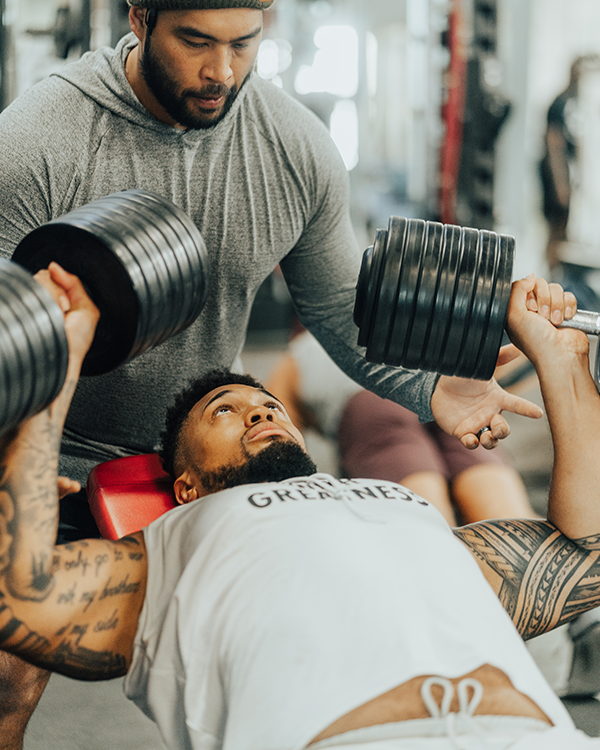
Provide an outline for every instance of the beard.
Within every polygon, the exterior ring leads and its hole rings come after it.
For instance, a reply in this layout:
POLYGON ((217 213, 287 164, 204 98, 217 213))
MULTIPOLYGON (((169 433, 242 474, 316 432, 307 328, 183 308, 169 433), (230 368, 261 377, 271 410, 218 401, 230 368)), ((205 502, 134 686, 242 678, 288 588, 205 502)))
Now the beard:
POLYGON ((209 129, 217 125, 226 115, 230 110, 239 92, 250 76, 251 70, 240 86, 227 87, 223 84, 210 84, 198 89, 191 89, 181 90, 178 84, 169 74, 157 56, 153 54, 151 43, 151 37, 147 37, 140 63, 142 75, 148 87, 161 106, 174 121, 189 130, 209 129), (225 96, 225 101, 218 112, 214 110, 199 108, 193 109, 188 99, 203 98, 216 98, 225 96))
POLYGON ((209 472, 199 471, 200 479, 203 487, 209 494, 240 485, 279 481, 295 477, 310 475, 317 471, 317 466, 299 444, 286 440, 277 440, 272 442, 258 454, 250 455, 246 453, 246 461, 240 465, 228 465, 209 472))

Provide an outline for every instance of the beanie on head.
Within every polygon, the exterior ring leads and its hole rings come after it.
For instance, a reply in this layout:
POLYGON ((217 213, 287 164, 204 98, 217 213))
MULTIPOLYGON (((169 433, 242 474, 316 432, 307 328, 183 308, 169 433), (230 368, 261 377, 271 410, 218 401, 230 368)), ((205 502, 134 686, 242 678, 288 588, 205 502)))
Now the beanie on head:
POLYGON ((234 8, 241 7, 265 10, 271 6, 274 0, 127 0, 129 5, 156 10, 193 10, 216 9, 234 8))

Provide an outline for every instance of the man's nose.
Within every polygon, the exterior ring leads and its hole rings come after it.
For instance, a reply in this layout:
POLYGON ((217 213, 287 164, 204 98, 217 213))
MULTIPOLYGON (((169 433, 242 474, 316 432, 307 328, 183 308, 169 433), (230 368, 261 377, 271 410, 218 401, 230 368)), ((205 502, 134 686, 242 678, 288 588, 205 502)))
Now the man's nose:
POLYGON ((267 407, 262 406, 258 406, 249 410, 247 414, 247 421, 250 426, 262 420, 270 421, 274 421, 272 411, 267 407))
POLYGON ((200 73, 200 77, 211 82, 220 84, 225 83, 232 77, 231 58, 229 50, 218 47, 213 50, 201 69, 200 73))

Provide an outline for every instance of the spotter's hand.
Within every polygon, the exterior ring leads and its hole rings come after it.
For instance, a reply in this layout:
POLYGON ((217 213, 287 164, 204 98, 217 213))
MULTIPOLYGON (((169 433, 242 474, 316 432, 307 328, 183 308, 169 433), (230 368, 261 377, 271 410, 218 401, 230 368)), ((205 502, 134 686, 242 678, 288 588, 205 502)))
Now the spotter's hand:
MULTIPOLYGON (((485 381, 455 377, 442 376, 439 380, 431 401, 431 405, 435 420, 444 431, 459 438, 465 447, 473 449, 481 445, 487 449, 496 448, 498 441, 510 435, 510 427, 502 415, 503 410, 532 418, 540 418, 543 413, 540 407, 522 398, 506 392, 494 379, 485 381), (485 427, 491 428, 478 437, 479 431, 485 427)), ((499 361, 506 362, 505 356, 511 353, 504 352, 499 361)))

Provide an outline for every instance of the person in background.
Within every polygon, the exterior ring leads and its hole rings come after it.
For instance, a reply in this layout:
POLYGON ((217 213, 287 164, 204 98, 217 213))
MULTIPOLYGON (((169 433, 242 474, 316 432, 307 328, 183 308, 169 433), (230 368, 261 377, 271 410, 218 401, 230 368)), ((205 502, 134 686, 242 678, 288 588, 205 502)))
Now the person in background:
POLYGON ((403 407, 363 389, 340 370, 310 333, 304 330, 292 339, 286 352, 275 366, 266 382, 266 387, 284 402, 294 422, 302 428, 313 428, 337 446, 341 476, 386 479, 406 486, 435 505, 450 525, 465 524, 491 518, 535 518, 536 514, 529 502, 526 489, 518 472, 497 451, 489 452, 481 448, 471 451, 445 433, 434 423, 421 424, 416 415, 403 407))
MULTIPOLYGON (((576 295, 580 309, 597 310, 599 304, 597 282, 593 281, 599 261, 594 262, 586 250, 584 238, 589 236, 588 219, 584 219, 584 226, 578 226, 582 217, 576 218, 576 227, 570 226, 569 222, 573 220, 573 198, 590 187, 581 184, 582 172, 582 140, 586 128, 591 127, 592 123, 586 121, 582 97, 582 86, 591 74, 600 72, 600 56, 592 54, 578 56, 571 65, 568 85, 553 101, 547 113, 544 141, 544 154, 539 166, 542 192, 542 210, 548 226, 546 257, 552 278, 576 295), (574 248, 568 250, 570 243, 574 244, 574 248)), ((593 202, 593 196, 588 196, 586 203, 593 202)))

